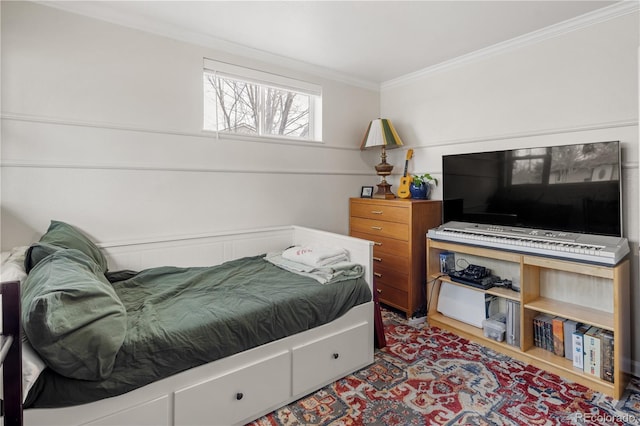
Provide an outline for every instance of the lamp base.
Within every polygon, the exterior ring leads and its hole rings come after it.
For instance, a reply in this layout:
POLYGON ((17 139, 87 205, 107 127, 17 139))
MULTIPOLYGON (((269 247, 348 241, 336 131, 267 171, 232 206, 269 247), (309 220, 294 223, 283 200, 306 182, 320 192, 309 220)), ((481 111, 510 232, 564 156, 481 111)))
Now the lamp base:
POLYGON ((373 193, 373 198, 386 199, 393 199, 397 197, 391 192, 391 185, 389 184, 385 181, 382 182, 378 184, 377 185, 378 189, 376 193, 374 195, 373 193))

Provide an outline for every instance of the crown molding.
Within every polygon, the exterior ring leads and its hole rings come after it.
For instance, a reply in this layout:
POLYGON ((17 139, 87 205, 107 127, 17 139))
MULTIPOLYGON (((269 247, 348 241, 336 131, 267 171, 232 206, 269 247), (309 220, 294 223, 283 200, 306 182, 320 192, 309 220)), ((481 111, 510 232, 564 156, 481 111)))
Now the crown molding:
POLYGON ((431 74, 454 68, 537 43, 622 16, 640 11, 640 0, 624 0, 617 3, 541 29, 458 57, 397 78, 381 83, 380 89, 384 90, 405 85, 431 74))
POLYGON ((403 76, 380 83, 361 79, 320 66, 259 50, 226 40, 166 24, 159 24, 150 20, 131 16, 106 8, 102 8, 99 2, 66 2, 38 0, 34 3, 141 31, 232 54, 286 67, 290 69, 369 90, 379 91, 404 85, 433 73, 447 70, 533 44, 628 14, 640 11, 640 0, 623 0, 617 3, 509 40, 460 56, 403 76))
POLYGON ((448 147, 456 145, 463 145, 479 143, 539 137, 544 136, 595 131, 613 129, 619 129, 629 127, 638 127, 640 123, 639 118, 631 118, 615 121, 601 122, 554 128, 544 128, 510 133, 492 134, 469 138, 447 139, 437 141, 433 141, 427 145, 420 145, 413 148, 417 150, 422 149, 448 147))

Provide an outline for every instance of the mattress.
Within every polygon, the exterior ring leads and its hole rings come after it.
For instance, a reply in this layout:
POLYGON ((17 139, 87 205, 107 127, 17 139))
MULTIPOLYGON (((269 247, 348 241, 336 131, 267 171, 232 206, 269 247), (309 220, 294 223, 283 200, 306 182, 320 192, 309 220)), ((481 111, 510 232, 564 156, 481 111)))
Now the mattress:
POLYGON ((235 354, 290 335, 328 323, 344 314, 353 307, 371 300, 371 292, 363 277, 324 285, 311 278, 288 272, 264 260, 263 256, 254 256, 227 262, 219 266, 190 268, 164 267, 148 269, 112 283, 114 289, 126 309, 127 330, 124 342, 117 354, 111 374, 104 380, 78 380, 61 375, 48 368, 41 375, 29 393, 24 407, 60 407, 86 403, 121 394, 185 370, 235 354))

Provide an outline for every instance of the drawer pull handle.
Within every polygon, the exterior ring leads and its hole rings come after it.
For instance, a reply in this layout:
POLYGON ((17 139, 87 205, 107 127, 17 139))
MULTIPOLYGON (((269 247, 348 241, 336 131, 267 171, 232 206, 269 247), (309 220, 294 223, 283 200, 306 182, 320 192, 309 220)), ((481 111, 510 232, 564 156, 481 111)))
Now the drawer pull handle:
POLYGON ((244 396, 242 392, 238 392, 236 395, 236 400, 240 400, 243 399, 244 396))
POLYGON ((382 262, 382 258, 378 257, 373 257, 373 260, 378 262, 382 262))
POLYGON ((382 230, 382 227, 376 226, 372 226, 371 228, 375 230, 382 230))
POLYGON ((333 355, 332 355, 334 359, 338 359, 339 358, 339 354, 337 353, 333 353, 333 355))
POLYGON ((378 294, 382 294, 383 291, 380 289, 376 289, 376 290, 378 294))
POLYGON ((383 277, 382 276, 382 274, 380 273, 374 272, 374 276, 375 276, 379 278, 383 277))
POLYGON ((378 246, 382 246, 383 243, 381 242, 374 242, 374 245, 378 246))
POLYGON ((370 212, 373 214, 377 214, 379 215, 383 214, 383 211, 374 210, 370 212))

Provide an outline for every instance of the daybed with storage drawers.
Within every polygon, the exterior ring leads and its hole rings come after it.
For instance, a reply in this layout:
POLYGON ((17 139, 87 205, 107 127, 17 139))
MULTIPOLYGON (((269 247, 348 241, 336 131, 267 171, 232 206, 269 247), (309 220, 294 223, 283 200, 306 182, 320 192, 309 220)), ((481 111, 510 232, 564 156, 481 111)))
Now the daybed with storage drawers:
MULTIPOLYGON (((314 391, 373 362, 373 303, 371 299, 372 267, 372 243, 341 235, 294 226, 162 240, 100 245, 94 253, 82 246, 58 250, 60 242, 44 237, 25 254, 28 273, 22 299, 25 333, 49 365, 29 389, 24 409, 24 425, 150 425, 243 424, 314 391), (345 248, 352 262, 364 268, 363 277, 322 284, 305 277, 282 278, 279 274, 291 274, 264 260, 261 254, 282 251, 291 246, 328 246, 345 248), (90 293, 91 300, 98 301, 89 309, 69 303, 61 307, 59 297, 51 297, 47 279, 81 269, 81 293, 85 288, 88 274, 101 276, 100 291, 90 293), (202 284, 212 269, 223 275, 226 292, 202 284), (83 318, 80 325, 62 336, 50 323, 63 323, 70 318, 83 318), (194 308, 183 296, 189 287, 198 287, 197 298, 208 300, 203 306, 194 308), (93 341, 97 355, 87 362, 75 347, 93 341), (98 324, 109 336, 96 336, 83 330, 87 323, 98 324), (222 320, 213 326, 200 324, 199 319, 212 314, 222 320), (135 287, 145 295, 128 301, 128 287, 135 287), (297 294, 308 287, 312 291, 310 301, 297 294), (124 365, 144 363, 139 370, 122 370, 124 365), (184 328, 198 328, 196 334, 182 335, 184 328), (275 291, 263 285, 267 281, 274 281, 275 291), (241 319, 226 315, 244 311, 241 319), (162 311, 165 307, 170 314, 170 325, 162 311), (229 298, 234 291, 240 295, 240 301, 229 298), (112 304, 114 296, 126 309, 112 304), (183 284, 184 274, 188 275, 189 286, 183 284), (123 324, 128 336, 121 339, 123 324), (277 303, 268 298, 269 293, 281 302, 277 303), (267 311, 258 306, 265 299, 267 311), (150 348, 140 349, 150 339, 150 348), (161 353, 170 357, 155 359, 161 353)), ((62 296, 77 300, 77 286, 62 296)))

